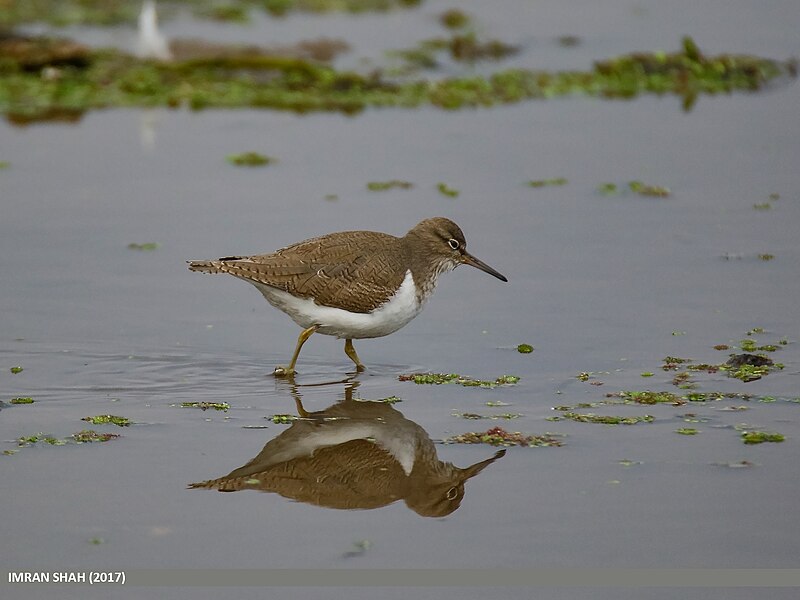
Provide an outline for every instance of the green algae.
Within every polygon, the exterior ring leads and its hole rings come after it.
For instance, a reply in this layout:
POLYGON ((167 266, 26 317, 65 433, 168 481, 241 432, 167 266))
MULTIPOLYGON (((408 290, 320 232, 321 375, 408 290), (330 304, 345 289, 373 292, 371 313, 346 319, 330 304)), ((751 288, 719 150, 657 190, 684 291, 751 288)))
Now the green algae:
MULTIPOLYGON (((775 362, 764 354, 753 354, 747 353, 756 351, 765 352, 774 352, 780 350, 781 344, 764 344, 760 345, 753 339, 744 339, 739 342, 740 348, 746 352, 742 354, 731 354, 728 361, 721 364, 695 363, 692 359, 678 358, 669 356, 664 358, 661 368, 666 371, 677 370, 682 367, 685 371, 677 374, 673 379, 673 385, 684 385, 691 375, 686 371, 699 372, 705 372, 709 374, 724 372, 729 377, 738 379, 744 382, 749 382, 757 380, 773 372, 784 369, 784 364, 775 362)), ((713 347, 717 350, 729 350, 729 344, 718 344, 713 347)))
POLYGON ((717 372, 723 368, 723 365, 704 363, 699 363, 695 364, 687 364, 685 368, 690 371, 701 372, 705 372, 709 374, 712 374, 717 372))
POLYGON ((556 410, 564 412, 568 412, 573 411, 576 409, 585 409, 618 404, 623 404, 623 402, 611 401, 599 401, 597 402, 586 402, 578 403, 574 405, 562 405, 554 406, 552 410, 556 410))
POLYGON ((710 392, 689 392, 684 397, 687 401, 700 403, 705 402, 721 400, 727 398, 750 399, 749 395, 734 393, 725 393, 714 391, 710 392))
POLYGON ((739 342, 739 346, 742 351, 747 352, 752 352, 756 350, 757 344, 755 340, 751 339, 744 339, 739 342))
POLYGON ((457 197, 461 192, 457 189, 453 188, 442 182, 439 182, 436 187, 439 192, 443 195, 450 197, 457 197))
POLYGON ((449 38, 438 37, 421 41, 413 48, 387 51, 387 56, 402 60, 402 66, 391 69, 391 73, 397 75, 405 75, 412 74, 420 70, 430 70, 439 68, 444 54, 452 61, 472 64, 482 61, 499 61, 518 52, 520 48, 497 40, 481 40, 474 31, 466 31, 452 34, 449 38))
POLYGON ((38 433, 28 436, 24 436, 17 438, 16 442, 19 447, 28 447, 38 443, 42 443, 52 445, 64 445, 67 441, 56 438, 50 434, 38 433))
POLYGON ((518 52, 518 47, 496 40, 481 41, 474 32, 467 32, 462 34, 457 34, 448 39, 435 39, 427 42, 430 48, 434 50, 444 50, 448 52, 452 60, 456 61, 475 62, 481 60, 500 60, 518 52))
MULTIPOLYGON (((269 15, 280 17, 293 13, 321 13, 344 12, 350 13, 383 12, 404 8, 412 8, 420 4, 421 0, 240 0, 236 1, 212 0, 170 0, 164 10, 159 11, 159 19, 166 21, 182 6, 188 7, 197 18, 237 23, 248 23, 251 11, 262 11, 269 15)), ((0 13, 0 26, 8 26, 26 23, 43 22, 56 26, 79 25, 108 25, 135 24, 141 8, 141 0, 27 0, 23 2, 5 2, 0 13)))
POLYGON ((779 433, 758 431, 742 431, 740 434, 743 443, 750 445, 765 443, 779 443, 785 441, 785 436, 779 433))
POLYGON ((81 420, 89 422, 94 425, 105 424, 111 424, 123 427, 130 426, 132 422, 128 418, 114 415, 106 414, 108 415, 98 415, 85 417, 81 420))
POLYGON ((102 433, 92 430, 83 430, 72 434, 71 439, 76 443, 80 444, 85 443, 106 442, 120 437, 120 434, 102 433))
POLYGON ((697 435, 700 431, 695 428, 691 428, 685 427, 684 428, 680 428, 675 430, 675 433, 682 435, 689 436, 697 435))
POLYGON ((81 24, 88 24, 108 26, 124 23, 134 23, 141 7, 141 3, 132 1, 124 2, 117 0, 109 2, 98 0, 28 0, 24 2, 11 2, 3 4, 3 9, 0 13, 0 26, 6 27, 24 23, 43 22, 57 26, 63 26, 81 24))
MULTIPOLYGON (((744 353, 745 354, 732 354, 727 362, 719 367, 721 370, 726 371, 728 376, 734 378, 739 379, 744 382, 749 382, 757 380, 776 370, 782 370, 785 366, 780 363, 775 363, 772 359, 765 355, 744 353)), ((743 340, 740 344, 741 348, 757 349, 755 341, 751 340, 743 340)))
POLYGON ((531 187, 538 188, 549 186, 562 186, 568 184, 568 179, 561 177, 556 178, 545 179, 535 180, 528 180, 527 185, 531 187))
POLYGON ((184 408, 197 408, 204 411, 210 409, 227 412, 230 407, 229 403, 225 402, 214 403, 212 402, 182 402, 180 406, 184 408))
POLYGON ((439 15, 439 21, 442 25, 444 27, 448 29, 460 29, 466 27, 471 24, 471 19, 468 14, 458 9, 448 9, 439 15))
POLYGON ((415 373, 413 374, 405 374, 398 376, 398 381, 411 381, 417 384, 439 385, 444 384, 456 384, 468 387, 473 387, 492 388, 500 386, 517 384, 521 378, 513 375, 504 375, 499 377, 494 380, 480 380, 465 376, 453 373, 446 374, 438 373, 415 373))
POLYGON ((354 401, 358 402, 373 403, 395 404, 403 401, 401 397, 394 395, 390 396, 376 399, 368 399, 354 398, 354 401))
POLYGON ((661 368, 666 371, 673 370, 677 370, 679 365, 689 362, 691 362, 691 359, 680 358, 678 357, 668 356, 662 359, 663 364, 662 364, 661 368))
POLYGON ((17 397, 11 399, 10 402, 13 406, 14 405, 33 404, 35 402, 33 398, 29 397, 17 397))
POLYGON ((530 100, 579 95, 607 98, 631 98, 644 93, 686 95, 712 94, 759 90, 775 78, 795 76, 796 65, 752 56, 723 55, 711 58, 689 56, 685 50, 674 53, 638 53, 596 63, 594 69, 583 72, 555 72, 508 69, 485 75, 471 75, 433 80, 392 81, 379 71, 367 74, 339 70, 307 60, 283 56, 244 55, 165 62, 142 60, 111 49, 87 50, 81 64, 45 65, 25 69, 15 58, 0 54, 0 109, 14 124, 49 119, 77 119, 86 110, 116 107, 186 107, 192 109, 246 107, 300 112, 335 111, 351 114, 373 107, 413 108, 428 105, 450 110, 473 107, 487 107, 530 100))
MULTIPOLYGON (((631 191, 642 196, 663 197, 667 197, 671 195, 669 188, 647 184, 645 184, 639 181, 630 181, 628 186, 631 191)), ((676 336, 676 331, 672 333, 676 336)))
POLYGON ((613 196, 619 194, 619 189, 617 185, 613 183, 606 182, 601 184, 597 186, 596 190, 600 195, 607 196, 613 196))
POLYGON ((127 248, 131 250, 142 251, 152 251, 157 250, 161 245, 157 242, 147 242, 145 243, 129 243, 127 248))
POLYGON ((20 373, 24 370, 23 367, 19 366, 12 366, 11 368, 10 366, 10 371, 12 374, 16 374, 20 373))
POLYGON ((388 404, 394 404, 402 402, 401 398, 395 395, 390 396, 370 401, 374 402, 378 402, 388 404))
POLYGON ((249 0, 256 7, 262 6, 266 11, 274 15, 281 16, 291 12, 302 12, 321 13, 344 12, 354 14, 372 12, 386 12, 391 10, 417 7, 423 0, 249 0))
POLYGON ((685 403, 684 399, 670 392, 655 392, 647 390, 645 391, 622 391, 617 395, 627 402, 638 404, 653 405, 661 403, 668 403, 677 406, 685 403))
POLYGON ((485 420, 483 419, 497 420, 502 419, 507 420, 511 420, 519 418, 523 416, 522 414, 516 413, 489 414, 489 415, 474 413, 462 413, 454 411, 451 416, 472 420, 485 420))
POLYGON ((468 432, 446 438, 441 441, 446 444, 458 443, 465 444, 485 444, 496 446, 549 447, 557 447, 562 446, 562 442, 556 434, 533 435, 525 434, 518 432, 509 432, 500 427, 495 427, 483 432, 468 432))
MULTIPOLYGON (((647 390, 643 391, 624 391, 606 394, 610 398, 622 398, 621 404, 638 404, 651 405, 663 403, 675 406, 682 406, 689 402, 700 403, 711 402, 726 399, 735 399, 749 401, 755 397, 750 394, 731 392, 722 392, 718 391, 700 392, 689 391, 683 395, 679 395, 668 392, 655 392, 647 390)), ((588 408, 602 405, 615 404, 615 402, 607 402, 603 403, 586 403, 575 405, 576 408, 588 408)), ((565 407, 555 407, 560 410, 565 407)))
POLYGON ((533 353, 534 349, 532 345, 523 343, 524 344, 519 344, 516 348, 519 353, 526 354, 533 353))
POLYGON ((93 430, 81 430, 64 439, 58 438, 48 434, 39 433, 29 436, 24 436, 17 439, 16 442, 19 447, 29 447, 38 444, 46 444, 56 446, 61 446, 73 443, 78 444, 97 442, 104 442, 121 437, 119 434, 99 433, 93 430))
POLYGON ((738 379, 744 382, 750 382, 758 380, 767 375, 776 369, 781 370, 784 365, 777 363, 779 364, 759 366, 746 364, 729 370, 728 375, 729 377, 738 379))
POLYGON ((407 181, 392 179, 394 180, 367 182, 367 189, 371 191, 385 191, 396 188, 401 189, 409 189, 413 187, 413 183, 407 181))
MULTIPOLYGON (((758 397, 752 394, 737 392, 708 391, 704 392, 690 390, 681 395, 670 392, 662 391, 641 390, 639 391, 627 390, 618 392, 605 394, 607 398, 620 398, 622 401, 611 401, 577 404, 573 408, 592 408, 598 406, 613 404, 638 404, 651 405, 664 403, 676 406, 680 406, 690 402, 699 403, 712 402, 727 399, 734 399, 748 401, 758 397)), ((559 410, 568 410, 573 407, 554 407, 559 410)))
POLYGON ((634 416, 627 417, 610 415, 598 415, 591 413, 586 413, 564 412, 561 416, 548 418, 555 421, 567 419, 583 423, 591 423, 613 425, 633 425, 639 423, 652 423, 655 419, 652 415, 634 416))
POLYGON ((199 17, 222 22, 245 24, 250 22, 250 11, 247 6, 240 2, 238 3, 231 2, 222 4, 216 3, 206 6, 202 6, 198 7, 194 10, 194 14, 199 17))
MULTIPOLYGON (((599 415, 579 410, 623 404, 681 406, 690 403, 706 403, 729 399, 770 404, 781 402, 800 404, 800 398, 774 395, 757 395, 732 391, 701 391, 693 389, 686 389, 680 393, 654 390, 626 390, 606 394, 607 401, 585 402, 572 405, 557 405, 552 408, 562 413, 545 419, 551 421, 573 420, 577 422, 608 424, 633 424, 639 422, 652 422, 653 418, 649 415, 630 418, 613 415, 599 415)), ((727 362, 715 364, 697 362, 693 359, 666 355, 661 368, 666 371, 676 371, 672 383, 686 387, 688 379, 701 373, 713 374, 719 373, 748 382, 785 367, 781 364, 774 362, 768 354, 781 351, 790 342, 784 337, 775 342, 753 339, 754 335, 766 333, 759 327, 746 332, 748 337, 735 343, 738 349, 759 353, 730 354, 727 362)), ((784 441, 784 436, 778 433, 759 431, 751 426, 743 424, 735 426, 745 444, 776 443, 784 441)), ((676 434, 690 436, 702 433, 695 424, 713 422, 714 418, 693 413, 677 416, 685 422, 686 426, 675 429, 676 434)), ((719 411, 734 412, 747 411, 749 406, 733 405, 714 408, 719 411)), ((734 343, 713 345, 717 351, 730 350, 734 343)), ((594 374, 584 371, 577 377, 585 382, 594 374)), ((650 378, 655 374, 644 372, 650 378)))
POLYGON ((678 373, 672 378, 671 383, 676 386, 682 389, 691 389, 697 385, 691 381, 691 375, 688 371, 683 371, 678 373))
POLYGON ((775 352, 781 349, 780 346, 772 344, 763 344, 765 345, 758 346, 757 349, 758 351, 767 352, 775 352))
MULTIPOLYGON (((629 181, 626 186, 628 191, 642 196, 661 197, 668 197, 671 193, 667 187, 646 184, 640 181, 629 181)), ((596 189, 597 193, 603 196, 618 196, 623 194, 624 188, 615 183, 607 182, 598 185, 596 189)), ((673 335, 678 335, 674 331, 673 335)))
POLYGON ((265 166, 274 162, 275 162, 275 159, 253 151, 249 151, 243 153, 226 156, 226 160, 231 164, 237 166, 244 166, 248 167, 265 166))
POLYGON ((288 414, 275 414, 266 418, 270 420, 276 424, 290 424, 298 419, 298 417, 294 415, 288 414))

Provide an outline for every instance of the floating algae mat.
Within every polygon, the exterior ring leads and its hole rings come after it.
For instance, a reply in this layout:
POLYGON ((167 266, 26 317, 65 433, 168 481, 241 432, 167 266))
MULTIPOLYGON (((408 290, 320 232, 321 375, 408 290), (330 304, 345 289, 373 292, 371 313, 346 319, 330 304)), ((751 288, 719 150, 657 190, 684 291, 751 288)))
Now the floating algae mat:
MULTIPOLYGON (((166 5, 174 11, 178 6, 186 6, 196 18, 240 23, 250 21, 251 14, 266 13, 277 16, 284 16, 291 13, 318 13, 341 12, 354 13, 381 12, 418 6, 423 0, 245 0, 237 2, 221 2, 217 0, 170 0, 166 5)), ((32 22, 46 22, 57 26, 70 25, 116 25, 135 22, 141 9, 141 0, 60 0, 54 1, 39 0, 35 1, 3 3, 3 11, 0 15, 0 25, 5 25, 32 22)))
POLYGON ((300 112, 333 111, 356 113, 371 107, 395 107, 412 108, 429 105, 447 109, 501 105, 527 100, 579 95, 607 98, 631 98, 643 93, 679 95, 688 110, 699 95, 759 90, 779 77, 796 76, 796 63, 742 55, 704 56, 691 39, 685 37, 681 52, 636 53, 598 62, 588 71, 536 71, 524 69, 499 70, 487 76, 474 75, 437 80, 415 79, 398 82, 377 71, 366 75, 291 56, 249 55, 242 53, 171 62, 143 60, 115 50, 93 50, 65 39, 25 38, 32 49, 20 55, 16 44, 0 39, 0 110, 13 122, 23 123, 50 119, 75 120, 86 110, 117 107, 262 108, 300 112))
POLYGON ((495 427, 483 432, 468 432, 452 436, 441 441, 446 444, 486 444, 494 446, 550 447, 558 447, 562 445, 561 436, 554 434, 535 435, 518 432, 510 432, 500 427, 495 427))
POLYGON ((471 377, 454 373, 413 373, 398 376, 398 381, 411 381, 417 384, 441 385, 442 384, 456 384, 468 387, 473 387, 492 388, 505 385, 512 385, 518 383, 520 379, 518 376, 510 375, 504 375, 499 377, 494 380, 483 380, 475 379, 471 377))

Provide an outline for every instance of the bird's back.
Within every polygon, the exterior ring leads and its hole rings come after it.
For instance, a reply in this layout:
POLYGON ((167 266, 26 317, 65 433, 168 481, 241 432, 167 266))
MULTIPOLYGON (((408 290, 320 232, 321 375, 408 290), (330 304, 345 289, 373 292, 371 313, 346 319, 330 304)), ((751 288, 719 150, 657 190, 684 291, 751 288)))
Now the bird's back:
POLYGON ((313 298, 317 304, 345 309, 351 312, 365 313, 373 311, 391 298, 402 282, 408 269, 408 257, 401 239, 388 234, 368 231, 348 231, 323 236, 296 243, 269 254, 227 257, 210 261, 189 261, 190 270, 211 273, 227 273, 256 284, 268 285, 302 298, 313 298))

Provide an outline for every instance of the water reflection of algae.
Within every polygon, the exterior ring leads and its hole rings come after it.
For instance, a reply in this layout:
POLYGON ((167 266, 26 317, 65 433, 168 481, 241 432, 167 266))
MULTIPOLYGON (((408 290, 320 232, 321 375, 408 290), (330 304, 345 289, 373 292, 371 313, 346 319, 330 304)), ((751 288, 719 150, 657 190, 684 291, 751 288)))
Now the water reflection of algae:
POLYGON ((506 453, 502 449, 492 457, 462 469, 438 459, 435 445, 422 427, 406 418, 392 406, 382 402, 354 400, 349 387, 345 399, 321 411, 309 413, 304 410, 298 396, 294 395, 300 417, 289 428, 267 443, 259 454, 245 465, 220 478, 192 484, 188 487, 234 491, 249 489, 270 492, 302 502, 335 509, 372 509, 388 505, 402 499, 410 509, 422 516, 439 517, 447 515, 459 508, 464 495, 464 483, 506 453))

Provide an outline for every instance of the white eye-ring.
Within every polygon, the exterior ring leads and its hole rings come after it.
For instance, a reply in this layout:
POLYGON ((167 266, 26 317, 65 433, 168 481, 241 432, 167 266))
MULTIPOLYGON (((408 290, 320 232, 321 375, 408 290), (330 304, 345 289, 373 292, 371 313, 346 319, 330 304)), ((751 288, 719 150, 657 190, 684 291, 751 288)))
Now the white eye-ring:
POLYGON ((452 238, 448 240, 448 244, 450 248, 454 250, 458 250, 460 245, 458 241, 455 239, 453 239, 452 238))

